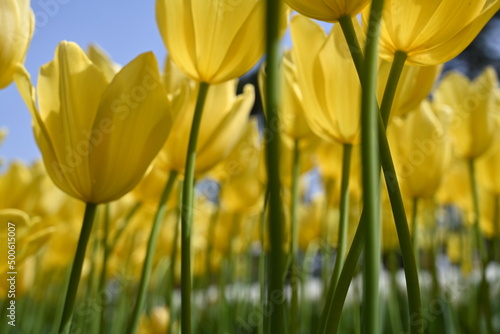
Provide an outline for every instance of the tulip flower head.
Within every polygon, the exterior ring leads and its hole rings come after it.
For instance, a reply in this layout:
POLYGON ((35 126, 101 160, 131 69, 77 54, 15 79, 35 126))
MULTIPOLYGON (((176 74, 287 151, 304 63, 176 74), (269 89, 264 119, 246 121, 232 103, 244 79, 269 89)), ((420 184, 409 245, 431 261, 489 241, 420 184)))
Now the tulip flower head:
POLYGON ((473 159, 478 157, 486 151, 492 142, 496 128, 496 123, 494 120, 494 116, 496 105, 496 98, 495 94, 498 82, 496 73, 494 69, 490 67, 484 70, 481 75, 472 82, 466 77, 458 72, 451 72, 447 74, 438 86, 435 95, 435 99, 438 103, 450 106, 452 111, 450 128, 453 139, 455 152, 460 158, 469 159, 473 159))
MULTIPOLYGON (((308 124, 316 135, 330 141, 335 141, 345 144, 355 144, 359 142, 360 132, 360 101, 361 87, 355 67, 350 55, 346 52, 347 46, 339 24, 335 25, 328 37, 321 27, 313 21, 301 16, 294 16, 291 25, 292 39, 294 43, 292 55, 297 67, 298 81, 303 94, 305 114, 308 124)), ((353 22, 359 28, 359 24, 353 22)))
MULTIPOLYGON (((408 54, 407 63, 421 66, 442 64, 454 58, 468 46, 488 21, 500 8, 500 0, 479 0, 467 1, 445 0, 411 0, 407 1, 393 0, 385 0, 382 18, 380 48, 380 54, 383 59, 391 62, 397 50, 408 54)), ((368 22, 370 12, 366 9, 363 13, 363 21, 368 22)))
POLYGON ((30 9, 30 0, 2 0, 0 3, 0 89, 4 88, 10 84, 13 80, 16 67, 18 64, 23 62, 27 52, 29 44, 33 35, 35 22, 33 11, 30 9))
MULTIPOLYGON (((252 68, 264 54, 265 46, 264 32, 265 6, 265 0, 220 1, 214 0, 156 0, 156 18, 159 30, 169 54, 177 66, 187 75, 194 80, 211 84, 216 84, 240 77, 252 68)), ((286 19, 287 11, 283 9, 280 14, 283 34, 286 30, 286 19)))
POLYGON ((396 169, 402 190, 409 198, 429 198, 433 196, 439 187, 442 178, 451 161, 451 142, 448 137, 447 130, 447 116, 450 112, 446 106, 440 106, 424 100, 417 109, 409 113, 405 119, 395 119, 388 129, 388 134, 393 152, 396 169))
POLYGON ((162 85, 156 60, 152 53, 143 53, 127 65, 109 82, 101 69, 92 62, 77 44, 65 41, 60 43, 56 51, 54 60, 40 68, 37 91, 38 107, 36 103, 35 90, 31 85, 29 74, 21 67, 16 74, 16 84, 32 115, 35 138, 40 149, 49 175, 57 186, 69 195, 88 203, 105 203, 119 198, 129 191, 140 181, 149 165, 164 143, 170 131, 174 117, 169 108, 169 101, 162 85))

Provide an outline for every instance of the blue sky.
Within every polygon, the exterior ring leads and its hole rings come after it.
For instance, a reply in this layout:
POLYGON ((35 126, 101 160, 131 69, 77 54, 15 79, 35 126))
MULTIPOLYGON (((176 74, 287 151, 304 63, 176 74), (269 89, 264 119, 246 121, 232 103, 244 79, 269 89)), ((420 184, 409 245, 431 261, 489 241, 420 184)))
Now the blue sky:
MULTIPOLYGON (((155 0, 133 1, 129 0, 35 0, 30 2, 36 17, 36 30, 26 58, 25 65, 32 77, 35 84, 40 66, 52 60, 55 48, 61 40, 75 41, 85 49, 90 43, 96 43, 109 53, 116 62, 123 65, 129 62, 140 53, 152 50, 156 55, 161 64, 167 54, 156 26, 155 15, 155 0)), ((8 128, 8 134, 0 149, 0 156, 7 163, 16 159, 29 163, 39 158, 40 154, 33 137, 31 126, 31 118, 17 91, 15 84, 11 84, 8 88, 0 91, 0 127, 8 128)), ((285 43, 290 44, 288 35, 285 43)))

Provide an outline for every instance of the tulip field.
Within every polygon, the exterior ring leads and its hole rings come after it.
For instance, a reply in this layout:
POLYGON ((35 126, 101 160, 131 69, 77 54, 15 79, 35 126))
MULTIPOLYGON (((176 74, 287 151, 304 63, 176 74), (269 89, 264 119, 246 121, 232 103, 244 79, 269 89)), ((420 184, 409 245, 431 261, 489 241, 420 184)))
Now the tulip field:
MULTIPOLYGON (((500 8, 500 0, 156 0, 152 16, 169 57, 160 60, 153 52, 140 53, 127 64, 119 64, 101 47, 62 40, 53 52, 53 59, 33 74, 23 64, 33 36, 36 18, 28 0, 0 0, 0 89, 14 85, 31 118, 32 132, 41 156, 31 165, 13 159, 0 164, 0 333, 21 334, 125 333, 216 334, 439 334, 500 333, 500 90, 497 70, 486 63, 475 78, 444 66, 465 50, 500 8), (256 84, 240 84, 243 76, 254 72, 256 84), (282 45, 284 33, 291 37, 291 47, 282 45), (334 24, 327 32, 319 21, 334 24)), ((0 143, 9 136, 8 129, 0 129, 0 143)))

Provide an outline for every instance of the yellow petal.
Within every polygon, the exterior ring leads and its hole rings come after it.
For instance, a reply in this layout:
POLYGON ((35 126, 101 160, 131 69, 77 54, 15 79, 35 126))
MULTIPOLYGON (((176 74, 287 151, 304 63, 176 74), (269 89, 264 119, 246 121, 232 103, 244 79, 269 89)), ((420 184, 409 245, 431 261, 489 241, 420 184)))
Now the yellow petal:
POLYGON ((342 16, 356 16, 364 7, 368 5, 369 0, 286 0, 286 2, 291 8, 304 15, 314 19, 329 22, 335 22, 342 16))
POLYGON ((116 74, 121 68, 118 64, 114 63, 109 55, 103 50, 98 46, 94 44, 90 44, 87 51, 87 54, 90 60, 103 72, 105 76, 107 81, 110 82, 116 74))
POLYGON ((30 2, 27 0, 5 0, 0 3, 0 89, 4 88, 12 82, 17 65, 23 62, 34 31, 34 15, 30 7, 30 2))
POLYGON ((53 141, 41 117, 36 104, 35 90, 31 83, 29 74, 24 67, 19 66, 14 76, 17 87, 32 116, 33 129, 36 142, 41 152, 44 163, 53 181, 60 189, 74 197, 79 198, 79 191, 75 188, 65 172, 70 168, 65 164, 59 162, 64 160, 64 155, 59 159, 56 153, 56 149, 53 141))
POLYGON ((91 152, 89 164, 92 186, 92 192, 89 197, 95 204, 114 200, 122 196, 138 184, 151 162, 165 142, 173 122, 168 100, 160 78, 158 66, 156 59, 152 53, 148 52, 141 55, 125 66, 116 76, 102 95, 97 114, 92 127, 92 132, 89 142, 91 152))

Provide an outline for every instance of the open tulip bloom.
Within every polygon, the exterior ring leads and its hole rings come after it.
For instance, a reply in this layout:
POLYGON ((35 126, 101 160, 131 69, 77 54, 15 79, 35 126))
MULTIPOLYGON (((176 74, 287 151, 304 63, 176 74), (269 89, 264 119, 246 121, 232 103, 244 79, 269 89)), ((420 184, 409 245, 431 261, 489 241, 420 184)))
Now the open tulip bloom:
POLYGON ((71 42, 61 42, 56 50, 54 60, 41 68, 37 87, 38 103, 28 74, 21 66, 16 73, 16 83, 32 115, 35 138, 41 151, 46 168, 54 183, 66 193, 87 203, 87 207, 76 257, 74 263, 60 330, 66 330, 69 325, 86 246, 94 217, 96 204, 105 203, 118 199, 138 184, 152 160, 157 154, 168 136, 174 118, 169 109, 169 101, 162 85, 156 59, 152 53, 142 54, 127 65, 110 81, 103 71, 89 59, 79 46, 71 42))

